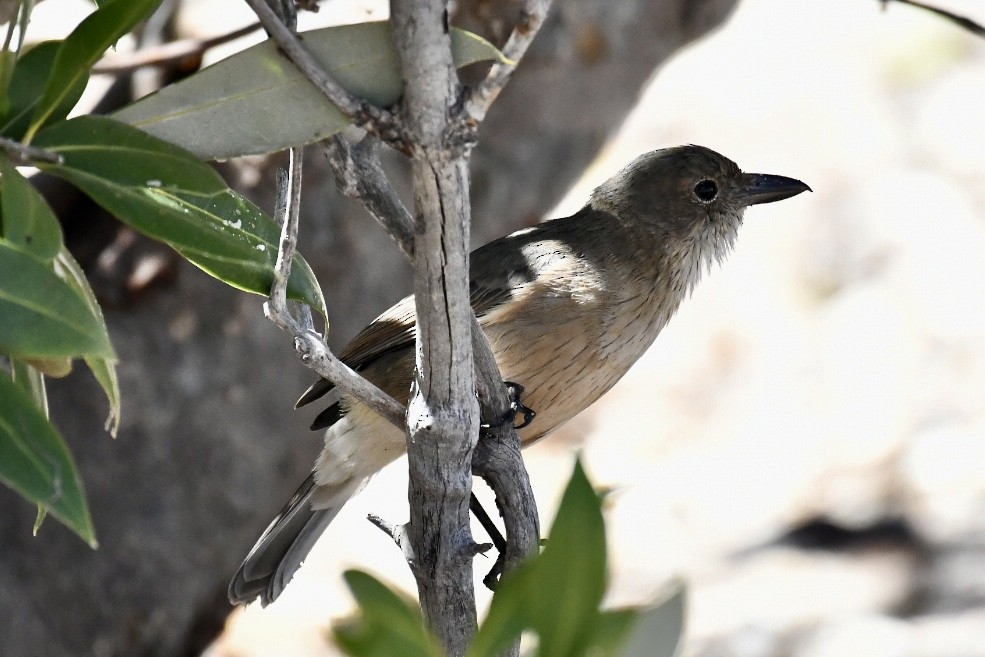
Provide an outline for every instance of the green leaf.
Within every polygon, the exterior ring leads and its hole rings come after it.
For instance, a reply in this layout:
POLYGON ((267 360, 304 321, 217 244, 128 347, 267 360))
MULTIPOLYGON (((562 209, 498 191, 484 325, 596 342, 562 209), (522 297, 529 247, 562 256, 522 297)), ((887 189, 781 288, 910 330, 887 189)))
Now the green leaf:
POLYGON ((510 644, 518 638, 524 630, 532 626, 533 621, 528 607, 543 602, 544 591, 537 591, 536 586, 537 581, 536 567, 539 556, 535 558, 503 578, 497 587, 489 609, 468 652, 469 657, 496 657, 505 651, 510 644))
POLYGON ((64 442, 55 428, 36 405, 29 394, 11 380, 4 371, 0 371, 0 480, 29 500, 43 506, 55 517, 75 532, 92 547, 96 547, 95 533, 76 466, 64 442))
POLYGON ((683 638, 685 624, 686 590, 682 582, 674 580, 669 586, 662 601, 656 603, 648 609, 641 611, 631 630, 625 647, 619 654, 623 657, 674 657, 678 654, 683 638))
POLYGON ((620 649, 637 621, 639 614, 638 610, 632 609, 620 609, 600 612, 597 618, 589 640, 589 647, 585 652, 596 657, 617 657, 621 654, 620 649))
MULTIPOLYGON (((104 427, 115 438, 118 432, 121 418, 121 397, 116 368, 116 359, 96 356, 86 356, 85 361, 105 393, 111 407, 104 427)), ((55 261, 56 271, 64 281, 74 288, 85 301, 94 315, 98 317, 104 332, 108 332, 102 312, 95 295, 88 282, 81 268, 66 248, 62 247, 55 261)))
POLYGON ((416 604, 395 593, 374 577, 364 572, 350 570, 343 575, 359 606, 359 617, 354 620, 335 624, 333 629, 337 643, 346 653, 355 657, 441 657, 442 653, 437 641, 426 628, 416 604))
POLYGON ((38 533, 43 522, 47 516, 47 508, 41 504, 37 504, 37 513, 35 521, 32 528, 32 535, 36 537, 38 533))
POLYGON ((533 629, 539 637, 538 657, 572 657, 583 654, 593 640, 593 632, 612 629, 600 625, 598 609, 606 586, 605 570, 606 548, 601 501, 589 482, 580 463, 576 462, 574 471, 563 496, 546 547, 540 555, 503 580, 500 584, 470 652, 470 657, 491 657, 498 654, 525 629, 533 629))
POLYGON ((161 0, 110 0, 84 19, 62 43, 48 77, 44 93, 35 110, 30 126, 25 135, 25 141, 30 141, 38 130, 51 118, 57 118, 57 114, 64 108, 73 88, 82 80, 88 79, 89 70, 108 48, 150 14, 161 0))
MULTIPOLYGON (((10 84, 8 99, 10 104, 0 123, 0 134, 18 140, 22 138, 30 125, 31 118, 43 94, 62 41, 46 41, 33 46, 29 49, 22 52, 16 64, 10 84)), ((71 87, 67 88, 61 102, 48 118, 50 122, 63 119, 79 100, 85 88, 88 76, 84 76, 76 80, 71 87)))
POLYGON ((29 181, 22 176, 8 159, 0 157, 0 237, 26 251, 43 261, 52 261, 61 248, 63 240, 61 227, 54 213, 45 200, 29 181))
POLYGON ((4 115, 9 107, 9 101, 7 100, 9 87, 13 74, 16 62, 16 54, 8 50, 4 50, 0 52, 0 116, 4 115))
MULTIPOLYGON (((234 55, 178 83, 165 88, 117 112, 114 116, 161 138, 184 147, 202 157, 212 159, 273 152, 323 139, 347 127, 351 122, 310 83, 277 48, 274 42, 269 40, 234 55)), ((335 80, 349 91, 381 108, 395 104, 402 94, 402 78, 389 24, 384 21, 326 28, 303 33, 304 44, 335 80)), ((493 45, 473 34, 453 28, 452 49, 457 67, 485 60, 506 60, 493 45)))
MULTIPOLYGON (((70 181, 117 218, 144 234, 169 244, 190 261, 208 273, 237 288, 266 296, 271 288, 280 235, 280 228, 253 204, 231 190, 211 168, 186 151, 117 121, 103 117, 84 116, 50 126, 38 135, 36 144, 64 156, 62 165, 38 163, 46 171, 70 181)), ((325 307, 321 291, 311 269, 300 256, 295 256, 288 291, 290 298, 301 300, 323 314, 325 307)))
POLYGON ((600 499, 589 482, 580 462, 576 461, 574 471, 564 494, 547 543, 537 564, 537 590, 550 592, 553 603, 530 607, 533 628, 537 631, 540 640, 538 653, 540 657, 564 657, 579 654, 578 646, 585 644, 589 630, 595 623, 606 584, 605 572, 606 556, 605 532, 600 499))
POLYGON ((85 356, 115 357, 102 323, 73 288, 56 275, 47 264, 14 247, 0 241, 0 352, 19 358, 51 358, 85 356))

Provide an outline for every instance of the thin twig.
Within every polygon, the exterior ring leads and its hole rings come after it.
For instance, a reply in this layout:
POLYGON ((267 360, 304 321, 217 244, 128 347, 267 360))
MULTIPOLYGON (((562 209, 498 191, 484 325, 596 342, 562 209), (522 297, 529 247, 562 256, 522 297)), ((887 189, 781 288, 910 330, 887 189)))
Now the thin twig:
POLYGON ((61 154, 41 148, 24 144, 12 139, 6 137, 0 136, 0 149, 13 161, 15 165, 25 166, 29 166, 37 162, 43 162, 55 164, 63 164, 64 158, 61 154))
POLYGON ((406 560, 412 567, 416 562, 412 544, 409 538, 406 525, 390 523, 381 517, 375 514, 370 514, 366 517, 370 522, 393 540, 403 554, 406 560))
POLYGON ((466 116, 478 124, 485 118, 487 111, 505 86, 545 20, 552 0, 526 0, 514 29, 502 50, 509 63, 498 62, 494 63, 483 82, 471 94, 464 106, 466 116))
POLYGON ((113 74, 126 73, 143 67, 154 66, 161 67, 180 62, 188 58, 200 56, 207 50, 250 34, 261 28, 261 24, 257 22, 230 32, 207 39, 184 39, 142 49, 129 53, 114 53, 106 56, 94 65, 92 73, 113 74))
POLYGON ((338 388, 353 396, 371 408, 394 426, 404 432, 406 425, 406 408, 383 391, 343 363, 327 348, 319 335, 313 332, 307 332, 295 336, 295 348, 306 366, 330 381, 338 388))
POLYGON ((304 363, 318 374, 372 408, 388 421, 402 429, 405 422, 405 407, 347 366, 332 353, 311 326, 310 311, 297 320, 291 315, 287 299, 287 289, 293 258, 296 251, 300 200, 302 148, 293 148, 290 153, 291 157, 289 174, 283 184, 279 185, 278 222, 283 223, 269 302, 264 304, 265 315, 277 326, 294 337, 296 350, 304 363))
POLYGON ((406 153, 409 148, 398 119, 388 111, 377 107, 348 91, 334 80, 303 44, 299 36, 282 22, 276 13, 267 4, 265 0, 245 0, 257 15, 262 25, 277 43, 282 51, 301 73, 331 102, 344 114, 360 126, 364 127, 406 153))
MULTIPOLYGON (((286 192, 278 193, 278 215, 275 220, 282 226, 282 230, 274 272, 274 281, 270 295, 270 304, 275 309, 287 309, 287 288, 293 259, 297 249, 297 240, 300 202, 303 149, 298 146, 289 150, 290 159, 288 176, 286 182, 286 192)), ((288 313, 276 313, 271 315, 271 320, 285 331, 300 332, 300 327, 288 313)))
MULTIPOLYGON (((939 8, 914 0, 895 0, 893 1, 926 10, 956 24, 974 34, 981 37, 985 37, 985 26, 982 25, 966 17, 959 15, 947 10, 939 8)), ((879 0, 883 6, 885 8, 891 0, 879 0)))

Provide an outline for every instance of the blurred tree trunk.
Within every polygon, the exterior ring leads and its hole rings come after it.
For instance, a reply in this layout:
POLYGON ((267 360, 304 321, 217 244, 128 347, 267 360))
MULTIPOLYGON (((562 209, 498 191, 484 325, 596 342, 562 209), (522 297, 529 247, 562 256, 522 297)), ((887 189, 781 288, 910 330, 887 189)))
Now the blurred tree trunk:
MULTIPOLYGON (((160 247, 108 223, 99 223, 91 206, 76 203, 62 190, 56 191, 70 241, 107 302, 107 321, 122 361, 123 423, 119 439, 112 442, 102 430, 106 404, 90 376, 77 374, 50 387, 52 415, 70 443, 84 477, 101 547, 93 552, 53 520, 45 523, 37 539, 30 536, 35 510, 4 487, 0 493, 0 632, 7 657, 37 656, 196 655, 217 635, 230 608, 224 597, 228 579, 259 533, 309 470, 322 443, 307 432, 312 413, 293 413, 293 401, 312 379, 280 332, 261 317, 261 299, 222 286, 160 247)), ((723 22, 736 0, 625 0, 617 4, 594 0, 559 1, 525 61, 487 118, 473 161, 473 234, 478 244, 536 221, 558 201, 630 110, 655 67, 683 45, 723 22)), ((340 197, 321 154, 312 147, 306 172, 300 247, 324 284, 331 320, 331 342, 337 347, 389 304, 408 292, 409 270, 389 240, 355 204, 340 197)), ((463 0, 454 22, 501 43, 511 27, 518 3, 463 0)), ((271 171, 249 190, 264 208, 272 208, 271 171)), ((396 181, 406 187, 406 175, 396 158, 390 158, 396 181)))

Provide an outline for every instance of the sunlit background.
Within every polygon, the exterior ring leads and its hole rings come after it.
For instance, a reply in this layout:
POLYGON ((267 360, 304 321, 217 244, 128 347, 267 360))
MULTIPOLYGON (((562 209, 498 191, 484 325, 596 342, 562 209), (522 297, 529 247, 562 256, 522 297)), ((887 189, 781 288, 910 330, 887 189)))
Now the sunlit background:
MULTIPOLYGON (((687 655, 985 657, 985 41, 924 12, 892 2, 885 12, 876 0, 743 0, 724 28, 680 54, 659 71, 620 133, 553 216, 572 213, 598 183, 642 151, 683 143, 704 144, 736 160, 745 170, 793 176, 810 184, 815 192, 749 211, 735 253, 724 266, 711 272, 644 358, 604 400, 525 454, 546 526, 579 449, 596 484, 614 488, 607 510, 614 604, 645 603, 673 576, 683 576, 689 588, 687 655)), ((370 510, 393 521, 406 520, 406 475, 402 460, 381 474, 338 516, 277 604, 235 613, 210 657, 323 656, 336 654, 327 637, 331 621, 353 608, 339 576, 345 568, 365 568, 411 592, 416 587, 392 541, 364 520, 370 510)), ((936 0, 942 6, 985 23, 983 0, 936 0)), ((348 21, 382 17, 355 1, 342 8, 348 21)), ((44 2, 37 8, 37 21, 57 3, 44 2)), ((492 564, 478 558, 479 576, 492 564)))

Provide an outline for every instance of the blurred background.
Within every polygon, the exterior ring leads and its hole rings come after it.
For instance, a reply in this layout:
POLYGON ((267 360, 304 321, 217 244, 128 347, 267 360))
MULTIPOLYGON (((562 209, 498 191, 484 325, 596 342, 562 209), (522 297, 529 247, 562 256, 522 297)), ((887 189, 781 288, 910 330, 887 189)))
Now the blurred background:
MULTIPOLYGON (((744 170, 795 176, 811 185, 815 193, 749 210, 734 255, 708 275, 642 360, 602 401, 525 454, 545 528, 579 450, 595 484, 615 489, 607 508, 611 571, 610 600, 613 605, 646 603, 674 575, 687 581, 690 607, 684 656, 985 657, 985 103, 985 40, 916 8, 873 0, 807 2, 740 0, 723 25, 665 62, 641 91, 626 89, 639 102, 617 131, 591 128, 590 149, 573 130, 559 131, 553 147, 571 149, 592 164, 549 217, 569 214, 583 205, 591 189, 642 151, 684 143, 704 144, 734 159, 744 170)), ((209 656, 337 655, 327 636, 331 621, 353 609, 339 576, 345 568, 364 568, 412 593, 414 582, 392 541, 364 520, 369 511, 399 523, 406 519, 404 460, 396 462, 343 510, 281 598, 264 610, 255 605, 233 614, 209 656)), ((281 435, 256 437, 248 416, 228 422, 268 452, 251 465, 275 470, 283 480, 264 506, 232 504, 241 542, 215 546, 236 562, 296 484, 319 446, 302 431, 309 418, 290 419, 281 435), (269 461, 286 446, 303 455, 269 461)), ((353 251, 333 268, 368 268, 368 278, 394 280, 401 265, 378 265, 379 246, 353 251)), ((505 192, 490 193, 474 219, 479 242, 507 231, 492 219, 505 192)), ((260 304, 252 298, 244 311, 219 325, 227 338, 269 330, 252 327, 260 304)), ((250 389, 239 384, 211 403, 219 413, 249 405, 250 389)), ((385 17, 374 3, 340 3, 341 21, 385 17)), ((937 4, 985 24, 982 0, 938 0, 937 4)), ((558 124, 572 125, 599 100, 583 91, 558 124)), ((619 46, 577 31, 573 46, 605 54, 619 46)), ((407 290, 394 289, 372 307, 351 310, 362 324, 407 290)), ((523 180, 523 155, 540 144, 512 146, 509 168, 523 180)), ((231 496, 257 485, 255 478, 233 472, 231 496)), ((355 286, 335 299, 347 313, 365 289, 355 286)), ((101 459, 126 459, 126 430, 101 459)), ((278 359, 290 360, 289 344, 269 333, 278 359)), ((288 398, 303 389, 304 371, 289 375, 288 398)), ((233 469, 219 450, 202 467, 233 469)), ((269 175, 246 165, 237 171, 240 181, 269 175)), ((202 522, 197 541, 211 542, 210 523, 202 522)), ((536 218, 522 208, 514 211, 519 226, 536 218)), ((112 517, 96 524, 112 543, 112 517)), ((239 380, 282 375, 246 370, 239 380)), ((187 595, 187 583, 169 581, 177 596, 187 595)), ((617 6, 583 2, 617 15, 617 6)), ((479 577, 492 565, 476 559, 479 577)))

